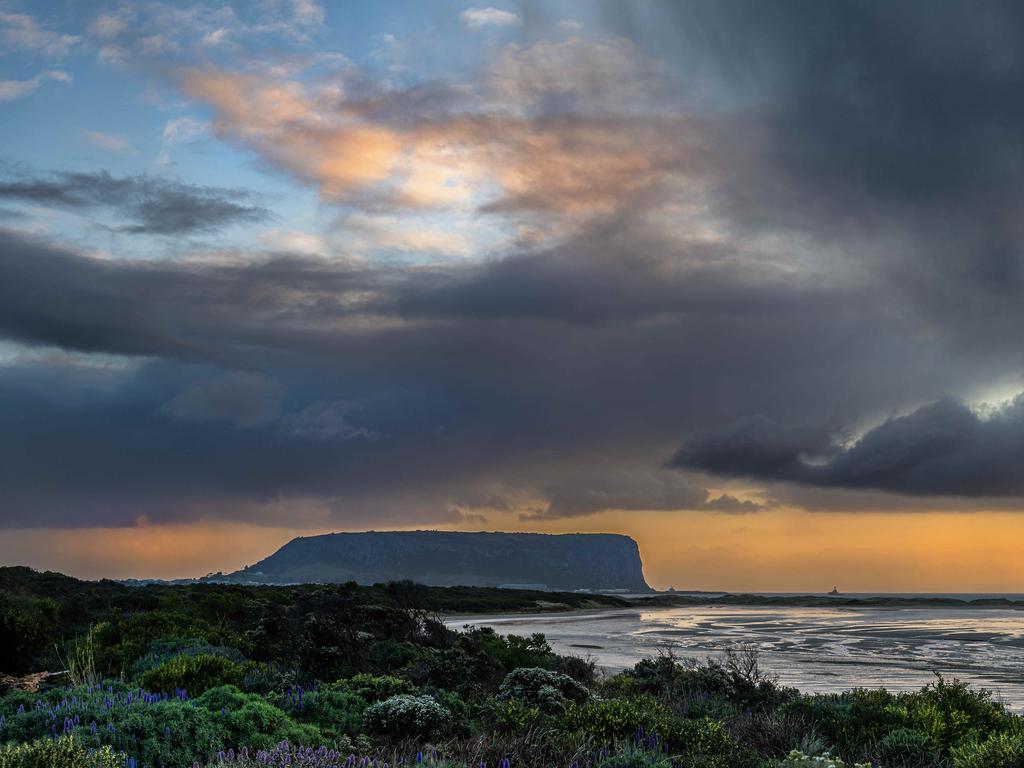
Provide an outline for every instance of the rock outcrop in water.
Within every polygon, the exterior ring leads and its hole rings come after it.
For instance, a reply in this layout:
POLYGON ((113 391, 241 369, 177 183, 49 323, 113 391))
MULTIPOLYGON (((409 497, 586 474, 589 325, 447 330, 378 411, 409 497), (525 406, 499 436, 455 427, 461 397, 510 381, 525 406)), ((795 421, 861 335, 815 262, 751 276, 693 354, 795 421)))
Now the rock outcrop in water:
POLYGON ((238 572, 216 579, 224 581, 273 584, 351 582, 369 584, 406 579, 435 586, 512 586, 558 590, 621 590, 631 592, 651 592, 643 576, 638 544, 630 537, 614 534, 563 534, 413 531, 342 533, 295 538, 269 557, 238 572))

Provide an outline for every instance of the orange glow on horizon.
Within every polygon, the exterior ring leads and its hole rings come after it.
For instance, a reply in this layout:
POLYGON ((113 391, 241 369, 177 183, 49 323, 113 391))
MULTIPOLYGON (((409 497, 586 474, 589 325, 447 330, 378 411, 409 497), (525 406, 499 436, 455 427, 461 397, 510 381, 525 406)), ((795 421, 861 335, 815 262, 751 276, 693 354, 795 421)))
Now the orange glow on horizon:
MULTIPOLYGON (((648 582, 658 588, 746 591, 827 591, 835 583, 842 591, 937 592, 1024 592, 1024 563, 1019 556, 1019 542, 1024 536, 1024 515, 1007 512, 947 513, 813 513, 791 510, 778 510, 754 515, 733 516, 702 512, 608 512, 588 517, 524 523, 512 515, 488 515, 488 523, 468 522, 439 528, 471 530, 527 530, 545 532, 615 532, 633 536, 639 543, 648 582)), ((124 528, 7 530, 0 540, 0 562, 62 572, 85 578, 178 578, 235 570, 265 557, 294 536, 319 534, 343 528, 301 529, 220 522, 166 525, 148 524, 124 528)))

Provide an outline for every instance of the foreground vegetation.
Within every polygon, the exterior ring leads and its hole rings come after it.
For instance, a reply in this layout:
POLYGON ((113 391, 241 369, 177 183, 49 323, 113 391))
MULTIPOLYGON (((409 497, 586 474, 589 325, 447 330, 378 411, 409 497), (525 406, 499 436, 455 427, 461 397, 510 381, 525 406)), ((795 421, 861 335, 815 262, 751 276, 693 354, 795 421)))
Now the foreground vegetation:
POLYGON ((0 671, 14 675, 43 670, 66 670, 56 684, 37 692, 12 689, 0 696, 0 768, 241 768, 252 766, 367 768, 421 763, 438 767, 693 768, 837 768, 870 762, 876 768, 1024 768, 1024 724, 984 692, 941 679, 914 694, 861 689, 838 695, 805 695, 778 685, 760 669, 755 650, 742 647, 699 662, 666 655, 643 661, 622 674, 601 677, 589 660, 555 655, 542 636, 503 637, 483 628, 452 632, 435 617, 437 610, 468 611, 480 606, 528 599, 496 590, 438 591, 403 582, 369 589, 350 585, 290 587, 245 587, 214 584, 128 588, 109 582, 90 583, 19 569, 0 569, 0 671))

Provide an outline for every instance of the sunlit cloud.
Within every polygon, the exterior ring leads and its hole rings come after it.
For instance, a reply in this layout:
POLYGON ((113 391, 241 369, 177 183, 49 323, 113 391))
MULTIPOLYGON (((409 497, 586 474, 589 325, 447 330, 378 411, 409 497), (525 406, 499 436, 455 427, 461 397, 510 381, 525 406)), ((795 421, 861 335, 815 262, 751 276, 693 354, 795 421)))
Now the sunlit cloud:
POLYGON ((218 68, 191 69, 181 72, 183 92, 213 111, 212 130, 222 139, 245 146, 270 165, 316 187, 324 200, 367 209, 476 210, 540 233, 571 232, 590 216, 607 215, 629 206, 634 197, 657 188, 671 199, 672 190, 699 183, 703 173, 701 129, 683 113, 668 113, 659 97, 668 86, 664 72, 621 39, 591 43, 570 39, 557 44, 511 45, 499 50, 476 87, 441 86, 431 114, 418 114, 424 96, 417 89, 397 90, 380 83, 368 94, 351 69, 307 82, 295 73, 272 78, 218 68))
POLYGON ((6 51, 11 52, 25 51, 57 59, 67 56, 82 40, 81 36, 67 34, 44 28, 32 15, 15 13, 0 10, 0 38, 6 51))
POLYGON ((480 8, 472 7, 461 12, 460 17, 463 23, 472 30, 490 26, 501 27, 515 26, 521 23, 519 16, 509 11, 492 7, 486 7, 480 8))
POLYGON ((48 81, 70 84, 72 80, 68 73, 57 70, 43 72, 28 80, 0 80, 0 102, 7 101, 23 97, 35 91, 48 81))
POLYGON ((132 139, 123 134, 116 134, 97 131, 87 131, 85 135, 87 141, 96 147, 103 150, 111 152, 130 155, 138 154, 138 151, 133 144, 132 139))

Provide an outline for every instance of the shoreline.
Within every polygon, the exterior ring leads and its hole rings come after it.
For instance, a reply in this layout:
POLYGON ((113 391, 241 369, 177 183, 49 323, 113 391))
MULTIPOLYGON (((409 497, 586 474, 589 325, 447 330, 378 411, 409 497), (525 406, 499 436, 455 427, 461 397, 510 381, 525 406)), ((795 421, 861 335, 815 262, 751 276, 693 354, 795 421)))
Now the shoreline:
POLYGON ((743 607, 748 608, 783 609, 892 610, 930 609, 939 610, 1001 610, 1024 611, 1024 600, 988 597, 965 599, 942 596, 931 597, 885 596, 861 597, 798 595, 720 594, 710 597, 671 595, 662 593, 646 597, 622 598, 627 604, 618 606, 594 606, 582 608, 573 607, 554 601, 538 601, 537 609, 527 610, 520 608, 504 611, 437 613, 446 624, 455 619, 466 619, 465 623, 491 619, 498 621, 519 618, 613 614, 618 612, 654 611, 686 608, 705 609, 743 607))
MULTIPOLYGON (((444 624, 452 628, 460 628, 466 625, 512 623, 516 621, 529 621, 535 619, 557 620, 562 617, 576 619, 635 614, 640 610, 650 610, 636 606, 608 607, 600 608, 572 608, 560 610, 517 611, 504 613, 493 612, 472 614, 463 613, 455 614, 437 614, 444 624)), ((659 606, 654 610, 668 610, 680 606, 659 606)))

